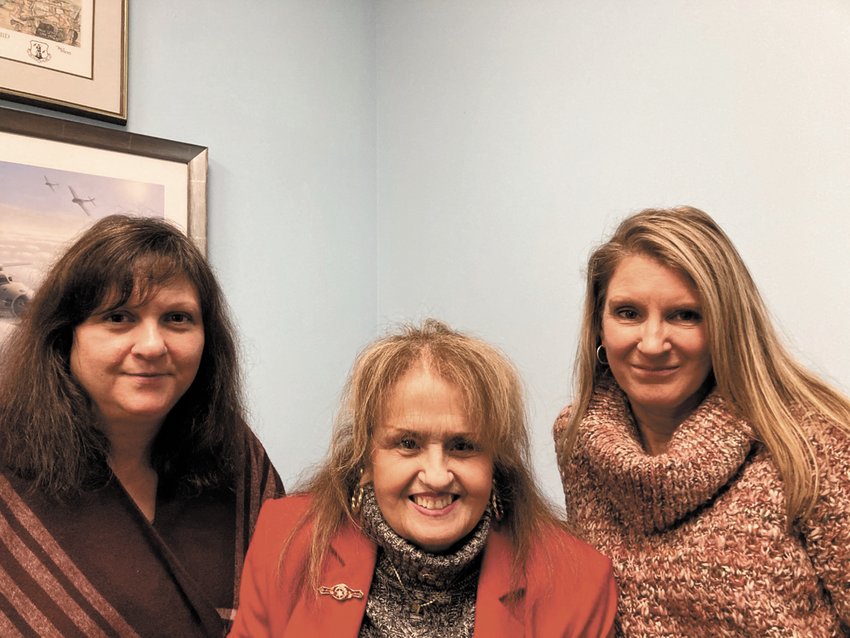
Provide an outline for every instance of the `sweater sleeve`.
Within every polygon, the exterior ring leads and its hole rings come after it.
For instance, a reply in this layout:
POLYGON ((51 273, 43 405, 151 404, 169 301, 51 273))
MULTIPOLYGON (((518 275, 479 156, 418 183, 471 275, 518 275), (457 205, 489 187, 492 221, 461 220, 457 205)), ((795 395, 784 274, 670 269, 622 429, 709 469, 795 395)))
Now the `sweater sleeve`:
POLYGON ((563 441, 566 436, 566 432, 571 412, 571 405, 564 408, 558 416, 553 426, 553 434, 556 459, 563 489, 566 497, 567 481, 567 476, 566 472, 567 466, 567 460, 564 455, 563 446, 563 441))
POLYGON ((801 526, 806 547, 815 569, 831 599, 835 610, 846 630, 850 629, 850 497, 850 433, 833 424, 820 421, 809 426, 817 459, 820 482, 819 498, 811 515, 801 526))

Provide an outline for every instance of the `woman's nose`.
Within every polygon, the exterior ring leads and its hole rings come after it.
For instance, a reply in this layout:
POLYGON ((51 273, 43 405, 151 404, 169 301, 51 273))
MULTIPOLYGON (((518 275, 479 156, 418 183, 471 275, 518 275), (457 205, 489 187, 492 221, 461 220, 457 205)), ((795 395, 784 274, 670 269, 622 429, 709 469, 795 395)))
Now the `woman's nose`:
POLYGON ((421 458, 423 459, 422 467, 419 472, 419 479, 428 487, 436 491, 441 491, 447 488, 454 480, 453 474, 449 468, 448 458, 441 445, 429 447, 426 452, 421 458))
POLYGON ((136 332, 137 336, 132 350, 134 354, 147 358, 155 358, 163 356, 167 351, 167 346, 160 327, 158 323, 154 322, 141 322, 136 332))
POLYGON ((643 323, 637 347, 642 354, 649 355, 654 355, 663 354, 671 348, 665 323, 660 320, 650 319, 643 323))

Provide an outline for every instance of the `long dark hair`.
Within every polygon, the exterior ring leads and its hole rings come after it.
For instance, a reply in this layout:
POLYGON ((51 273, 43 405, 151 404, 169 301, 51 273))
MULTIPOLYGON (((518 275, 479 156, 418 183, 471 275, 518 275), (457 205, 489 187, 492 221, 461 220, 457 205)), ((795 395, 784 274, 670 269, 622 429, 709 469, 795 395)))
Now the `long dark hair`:
POLYGON ((114 309, 127 303, 134 294, 143 301, 177 277, 186 277, 197 290, 201 306, 205 340, 200 367, 194 381, 167 416, 153 444, 152 461, 162 486, 193 494, 209 488, 231 487, 246 453, 248 430, 245 420, 234 333, 220 288, 201 251, 177 228, 163 220, 115 215, 102 219, 89 228, 51 268, 17 328, 3 348, 0 390, 0 459, 7 467, 34 481, 37 488, 56 496, 71 494, 103 481, 108 474, 105 461, 110 443, 96 425, 90 398, 70 373, 69 360, 75 328, 107 303, 114 309))

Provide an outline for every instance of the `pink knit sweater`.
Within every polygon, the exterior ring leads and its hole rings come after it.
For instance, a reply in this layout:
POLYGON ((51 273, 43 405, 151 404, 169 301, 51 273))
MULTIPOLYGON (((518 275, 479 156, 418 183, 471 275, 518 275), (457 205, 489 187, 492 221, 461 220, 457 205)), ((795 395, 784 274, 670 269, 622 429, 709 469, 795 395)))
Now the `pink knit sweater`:
MULTIPOLYGON (((627 636, 841 637, 850 632, 850 435, 822 420, 809 419, 803 424, 814 445, 821 474, 821 491, 814 514, 792 534, 787 533, 783 484, 768 451, 754 440, 751 427, 731 414, 722 397, 713 392, 675 432, 666 454, 650 456, 643 450, 623 392, 613 383, 597 389, 581 425, 576 445, 570 457, 558 459, 564 488, 568 519, 585 539, 612 559, 620 589, 619 618, 622 633, 627 636)), ((569 407, 559 417, 555 425, 556 442, 564 435, 569 407)))

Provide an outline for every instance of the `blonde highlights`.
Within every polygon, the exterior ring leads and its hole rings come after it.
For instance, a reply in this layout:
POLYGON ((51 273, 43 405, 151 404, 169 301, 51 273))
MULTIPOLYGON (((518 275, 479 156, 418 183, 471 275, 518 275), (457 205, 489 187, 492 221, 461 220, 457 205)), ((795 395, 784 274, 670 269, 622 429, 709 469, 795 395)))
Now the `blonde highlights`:
POLYGON ((730 239, 707 213, 689 206, 666 209, 647 209, 625 218, 609 240, 592 252, 588 263, 581 332, 575 367, 575 399, 565 436, 559 441, 558 456, 562 461, 568 458, 597 382, 610 372, 596 360, 595 350, 600 343, 601 315, 611 277, 625 255, 646 255, 688 276, 699 293, 709 338, 715 386, 741 417, 747 420, 771 454, 785 484, 788 524, 808 515, 819 492, 818 471, 811 444, 800 423, 801 413, 817 414, 846 428, 850 426, 850 401, 797 362, 783 346, 750 273, 730 239))
POLYGON ((513 575, 517 581, 532 548, 532 538, 546 526, 563 526, 535 483, 531 469, 530 446, 521 382, 512 364, 500 351, 482 341, 455 331, 439 321, 428 319, 419 326, 407 326, 398 332, 378 340, 363 350, 355 362, 346 387, 333 432, 331 446, 325 461, 297 492, 313 494, 311 505, 284 545, 280 559, 284 558, 298 531, 306 525, 311 526, 309 555, 298 586, 315 589, 333 537, 347 519, 358 524, 350 508, 351 495, 357 488, 362 468, 367 467, 374 431, 384 404, 398 381, 411 367, 421 362, 437 375, 458 389, 469 417, 479 430, 493 459, 495 478, 504 512, 499 525, 514 547, 513 575))

